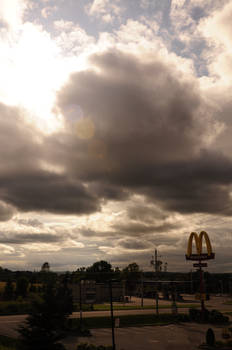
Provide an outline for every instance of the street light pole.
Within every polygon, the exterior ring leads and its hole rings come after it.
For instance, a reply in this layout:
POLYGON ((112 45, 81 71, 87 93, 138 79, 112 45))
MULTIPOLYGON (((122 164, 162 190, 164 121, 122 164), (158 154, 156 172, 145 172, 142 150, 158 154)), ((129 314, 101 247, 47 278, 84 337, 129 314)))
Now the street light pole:
POLYGON ((115 343, 114 325, 113 309, 113 305, 112 290, 112 282, 113 281, 109 280, 109 286, 110 302, 111 317, 111 321, 112 335, 112 346, 113 350, 116 350, 115 343))
POLYGON ((157 287, 155 297, 156 309, 156 313, 158 316, 159 312, 159 296, 158 289, 157 287))
POLYGON ((144 300, 144 288, 143 275, 143 271, 141 274, 141 307, 145 306, 144 305, 144 302, 143 304, 144 300))
POLYGON ((79 300, 80 316, 80 332, 82 332, 82 280, 80 280, 79 287, 79 300))

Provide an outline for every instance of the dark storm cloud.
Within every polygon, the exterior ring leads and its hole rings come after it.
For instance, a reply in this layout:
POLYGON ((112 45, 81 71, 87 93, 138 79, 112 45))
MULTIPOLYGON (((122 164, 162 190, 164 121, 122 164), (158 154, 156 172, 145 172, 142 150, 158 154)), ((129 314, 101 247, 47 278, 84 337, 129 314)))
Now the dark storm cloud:
POLYGON ((6 220, 12 216, 12 205, 20 211, 44 211, 62 214, 79 214, 90 213, 100 209, 97 197, 93 194, 88 192, 84 185, 77 179, 74 180, 70 179, 68 174, 58 174, 54 171, 48 171, 41 166, 42 162, 46 162, 46 147, 43 136, 31 123, 27 123, 23 117, 23 111, 19 109, 0 104, 0 146, 2 151, 0 154, 0 200, 4 201, 8 206, 4 204, 0 205, 0 218, 6 220))
POLYGON ((142 238, 151 242, 155 241, 160 243, 158 244, 164 244, 168 242, 168 241, 173 242, 173 238, 169 236, 171 231, 180 227, 179 223, 168 223, 164 222, 159 225, 149 225, 141 223, 135 222, 130 222, 126 224, 122 223, 115 224, 111 226, 111 230, 103 231, 88 229, 83 228, 75 231, 79 233, 84 237, 90 237, 93 242, 94 237, 100 237, 104 238, 104 245, 107 239, 109 239, 109 244, 114 245, 115 240, 124 237, 128 237, 127 241, 130 241, 132 239, 129 237, 138 237, 142 238), (166 236, 158 234, 167 233, 169 234, 166 236))
POLYGON ((0 175, 0 182, 2 190, 2 198, 7 202, 12 204, 22 211, 30 211, 34 210, 41 211, 45 211, 62 214, 81 214, 94 212, 99 209, 97 198, 86 190, 84 186, 76 181, 71 181, 65 176, 43 171, 39 171, 30 173, 27 169, 24 174, 17 174, 17 181, 15 181, 15 175, 13 176, 4 177, 0 175))
MULTIPOLYGON (((155 203, 162 208, 154 211, 157 220, 161 220, 166 210, 188 213, 201 212, 231 215, 230 187, 232 179, 232 163, 225 156, 206 149, 207 144, 205 140, 214 133, 216 125, 210 116, 210 109, 201 98, 197 85, 193 80, 178 72, 173 64, 167 65, 154 56, 153 62, 145 63, 135 56, 116 51, 91 56, 93 69, 72 74, 69 81, 58 94, 57 107, 67 119, 64 131, 45 136, 30 124, 26 123, 22 116, 24 112, 16 108, 0 105, 0 144, 2 151, 0 157, 0 200, 20 211, 45 211, 60 214, 89 214, 99 210, 107 200, 125 201, 133 194, 145 195, 150 204, 155 203), (77 110, 76 123, 70 122, 69 113, 75 114, 75 105, 77 110)), ((154 224, 151 219, 153 209, 144 210, 140 214, 131 208, 127 215, 134 220, 143 221, 142 217, 151 225, 124 227, 113 227, 114 234, 140 234, 152 232, 164 232, 172 227, 154 224)), ((6 212, 2 217, 6 219, 12 214, 6 212)))
POLYGON ((160 202, 165 209, 172 210, 176 210, 185 213, 198 212, 202 212, 218 214, 231 215, 232 211, 231 206, 231 199, 230 195, 232 176, 232 162, 221 154, 208 152, 203 152, 195 159, 183 162, 178 162, 175 164, 169 164, 160 168, 160 174, 151 179, 150 185, 143 188, 141 193, 146 193, 147 196, 153 200, 155 198, 160 202))
POLYGON ((220 154, 207 149, 207 139, 214 135, 217 125, 211 116, 212 111, 200 96, 200 92, 194 80, 186 77, 172 64, 168 66, 155 57, 152 63, 145 63, 132 55, 115 51, 92 56, 91 62, 96 69, 72 74, 68 83, 58 94, 58 105, 65 117, 67 114, 67 133, 59 134, 49 140, 50 156, 56 165, 57 159, 63 159, 65 165, 72 176, 91 184, 89 188, 97 188, 98 197, 123 200, 125 193, 129 194, 136 193, 144 195, 152 202, 168 210, 187 213, 202 212, 230 214, 230 186, 232 179, 232 162, 220 154), (68 122, 69 106, 75 106, 83 115, 82 124, 91 125, 91 137, 84 139, 78 134, 78 114, 76 126, 68 122), (114 188, 113 194, 105 189, 114 188), (96 152, 94 145, 99 145, 96 152))

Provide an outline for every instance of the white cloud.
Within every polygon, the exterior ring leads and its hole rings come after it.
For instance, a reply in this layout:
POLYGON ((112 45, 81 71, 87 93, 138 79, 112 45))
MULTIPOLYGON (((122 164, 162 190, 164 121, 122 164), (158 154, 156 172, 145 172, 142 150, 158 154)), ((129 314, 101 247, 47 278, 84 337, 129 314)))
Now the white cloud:
POLYGON ((0 9, 0 21, 2 21, 6 24, 11 28, 15 28, 19 26, 22 22, 24 13, 27 8, 29 3, 28 0, 1 0, 0 9))
POLYGON ((112 0, 114 1, 106 0, 94 0, 92 3, 86 6, 86 12, 91 16, 96 16, 97 18, 101 18, 103 22, 109 23, 114 21, 116 18, 119 19, 122 12, 123 12, 123 8, 117 4, 121 1, 119 0, 112 0))
POLYGON ((232 7, 232 3, 230 2, 221 9, 214 11, 212 15, 206 19, 202 20, 199 26, 199 30, 201 31, 208 43, 209 49, 204 52, 204 55, 208 62, 209 71, 213 76, 217 77, 221 80, 221 84, 228 87, 231 83, 232 75, 232 32, 231 25, 232 7))
POLYGON ((42 17, 47 18, 52 15, 53 12, 57 11, 57 6, 47 6, 49 7, 44 7, 41 11, 41 13, 42 17))

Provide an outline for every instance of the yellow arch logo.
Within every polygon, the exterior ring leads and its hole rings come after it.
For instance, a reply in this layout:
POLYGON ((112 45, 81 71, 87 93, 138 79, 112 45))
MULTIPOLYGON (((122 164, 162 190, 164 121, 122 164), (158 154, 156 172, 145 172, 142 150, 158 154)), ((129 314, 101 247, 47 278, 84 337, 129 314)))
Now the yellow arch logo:
POLYGON ((215 255, 212 251, 212 247, 210 242, 208 234, 204 231, 200 231, 202 232, 198 235, 196 232, 192 232, 189 237, 187 250, 186 259, 191 260, 202 260, 213 259, 215 255), (207 250, 207 254, 203 253, 202 252, 202 245, 203 237, 204 237, 206 244, 207 250), (193 237, 195 241, 197 254, 192 254, 192 251, 193 237))

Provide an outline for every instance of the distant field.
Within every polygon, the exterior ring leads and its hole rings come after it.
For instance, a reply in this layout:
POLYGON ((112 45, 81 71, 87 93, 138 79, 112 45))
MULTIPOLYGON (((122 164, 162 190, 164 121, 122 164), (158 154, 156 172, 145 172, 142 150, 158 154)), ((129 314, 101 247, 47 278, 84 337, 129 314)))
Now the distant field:
POLYGON ((5 286, 6 282, 0 282, 0 294, 3 290, 4 291, 5 286))

